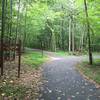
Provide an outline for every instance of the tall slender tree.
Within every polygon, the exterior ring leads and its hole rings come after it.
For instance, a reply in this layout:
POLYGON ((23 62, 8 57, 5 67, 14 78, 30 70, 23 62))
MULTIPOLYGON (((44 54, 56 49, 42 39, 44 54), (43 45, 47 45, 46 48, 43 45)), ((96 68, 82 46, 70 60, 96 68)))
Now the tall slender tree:
POLYGON ((86 17, 87 29, 88 41, 88 46, 89 58, 89 63, 92 64, 93 63, 92 58, 92 54, 91 43, 90 30, 90 25, 88 13, 87 2, 87 0, 84 0, 85 12, 86 17))
POLYGON ((69 18, 69 52, 71 52, 71 34, 72 24, 71 26, 72 20, 70 16, 69 18))
POLYGON ((5 31, 4 33, 5 27, 5 0, 2 0, 2 20, 1 33, 1 47, 0 51, 1 49, 0 54, 0 59, 1 57, 0 61, 1 59, 0 63, 1 71, 1 75, 3 75, 3 66, 4 58, 3 60, 4 51, 3 47, 4 39, 4 35, 5 31))

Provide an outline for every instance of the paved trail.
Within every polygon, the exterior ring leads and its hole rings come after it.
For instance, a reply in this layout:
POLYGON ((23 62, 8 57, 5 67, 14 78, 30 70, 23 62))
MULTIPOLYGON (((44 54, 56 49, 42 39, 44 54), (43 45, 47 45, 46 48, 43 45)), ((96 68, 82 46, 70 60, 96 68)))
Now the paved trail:
POLYGON ((72 57, 62 58, 55 58, 54 60, 43 65, 43 77, 46 81, 41 88, 41 94, 39 100, 100 100, 100 89, 97 89, 94 84, 91 83, 84 79, 80 74, 75 68, 76 63, 80 61, 81 59, 81 57, 70 56, 72 57))

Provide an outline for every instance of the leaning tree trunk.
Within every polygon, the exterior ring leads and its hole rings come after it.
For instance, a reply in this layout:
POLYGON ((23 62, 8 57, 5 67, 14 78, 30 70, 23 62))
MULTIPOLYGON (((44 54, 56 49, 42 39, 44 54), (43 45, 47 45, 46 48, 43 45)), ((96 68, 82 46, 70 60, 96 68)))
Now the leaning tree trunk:
POLYGON ((55 35, 54 31, 51 26, 50 27, 48 23, 47 22, 47 27, 50 29, 51 33, 51 40, 50 44, 51 42, 51 47, 52 51, 54 51, 55 53, 56 49, 56 44, 55 35))
POLYGON ((85 11, 86 17, 87 29, 88 41, 88 46, 89 58, 89 63, 92 64, 93 63, 92 54, 91 43, 90 30, 90 24, 88 18, 87 3, 86 0, 84 0, 85 11))

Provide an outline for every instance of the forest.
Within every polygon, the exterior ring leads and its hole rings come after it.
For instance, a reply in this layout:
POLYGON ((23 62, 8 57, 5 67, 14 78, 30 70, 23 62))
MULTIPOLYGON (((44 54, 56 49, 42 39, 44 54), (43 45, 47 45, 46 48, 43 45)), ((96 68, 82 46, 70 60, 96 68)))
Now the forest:
MULTIPOLYGON (((89 63, 89 66, 95 66, 96 69, 100 71, 100 67, 98 64, 99 68, 94 65, 95 62, 94 55, 100 55, 100 0, 1 0, 0 3, 0 58, 1 76, 5 75, 4 69, 5 70, 4 66, 6 62, 11 64, 11 65, 8 66, 13 66, 11 63, 14 61, 16 62, 16 58, 18 58, 18 77, 20 77, 20 72, 21 62, 28 65, 40 65, 48 59, 46 51, 51 52, 49 55, 50 57, 52 52, 53 54, 52 55, 56 54, 66 56, 80 56, 87 55, 87 59, 89 63), (32 53, 32 50, 37 53, 32 53), (41 54, 41 49, 42 51, 42 57, 41 54), (39 51, 38 53, 35 51, 39 51), (22 54, 22 59, 21 57, 22 54)), ((37 100, 37 99, 17 99, 20 100, 37 100)), ((0 88, 0 93, 5 95, 1 92, 6 90, 0 88)), ((5 78, 1 79, 0 83, 1 85, 5 78)), ((97 81, 100 85, 100 77, 97 81)), ((10 92, 5 91, 9 94, 6 95, 11 95, 11 92, 10 92)), ((18 100, 16 99, 6 99, 9 100, 18 100)), ((100 72, 98 72, 98 76, 100 76, 100 72)), ((66 100, 64 99, 56 99, 59 100, 66 100)), ((0 99, 1 100, 7 100, 3 98, 4 99, 0 99)), ((50 99, 44 99, 47 100, 52 100, 50 99)), ((85 66, 84 64, 81 66, 85 66)), ((39 99, 38 100, 42 100, 43 99, 39 99)), ((69 99, 67 100, 71 100, 73 99, 69 99)), ((100 60, 97 61, 100 62, 100 60)), ((7 70, 10 68, 6 69, 7 70)), ((92 75, 91 73, 90 76, 92 75)))
POLYGON ((60 50, 72 52, 77 51, 83 51, 81 52, 88 51, 89 48, 91 53, 91 51, 100 51, 100 41, 99 43, 100 37, 99 32, 100 26, 99 20, 100 22, 99 16, 100 12, 99 11, 100 7, 99 6, 99 0, 88 0, 87 4, 85 4, 84 0, 57 0, 4 0, 0 3, 2 3, 2 7, 0 11, 0 18, 3 25, 2 26, 1 30, 4 38, 4 42, 16 41, 21 38, 23 47, 40 48, 41 48, 41 43, 43 48, 43 49, 53 51, 60 50), (1 13, 2 11, 3 15, 1 13), (87 8, 88 5, 88 10, 87 8))

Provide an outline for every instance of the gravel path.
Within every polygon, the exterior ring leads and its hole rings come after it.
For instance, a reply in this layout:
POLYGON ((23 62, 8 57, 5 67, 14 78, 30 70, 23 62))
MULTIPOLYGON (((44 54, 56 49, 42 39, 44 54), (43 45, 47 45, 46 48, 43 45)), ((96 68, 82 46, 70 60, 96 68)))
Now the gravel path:
POLYGON ((100 89, 97 89, 93 83, 91 83, 83 78, 80 74, 75 68, 75 65, 83 58, 79 57, 72 56, 65 58, 58 58, 52 57, 53 59, 52 61, 47 63, 43 65, 43 77, 45 81, 43 85, 41 87, 39 100, 100 100, 100 89))

